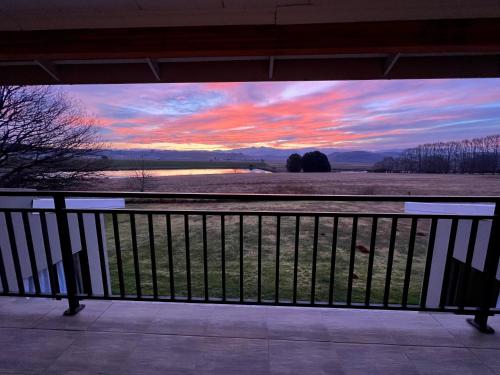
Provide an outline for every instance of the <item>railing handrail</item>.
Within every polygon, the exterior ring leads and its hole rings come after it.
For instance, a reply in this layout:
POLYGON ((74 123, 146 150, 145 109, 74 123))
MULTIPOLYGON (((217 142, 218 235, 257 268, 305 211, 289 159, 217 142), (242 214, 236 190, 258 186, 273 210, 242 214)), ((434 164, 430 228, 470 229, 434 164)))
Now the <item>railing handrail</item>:
MULTIPOLYGON (((410 218, 417 217, 421 219, 464 219, 491 220, 499 216, 493 214, 489 215, 481 214, 450 214, 434 213, 436 214, 424 213, 412 214, 392 212, 363 212, 341 211, 276 211, 268 210, 264 211, 258 210, 235 210, 177 209, 172 210, 168 209, 143 209, 139 208, 133 209, 128 208, 124 209, 118 208, 97 208, 93 209, 81 208, 68 208, 61 211, 71 214, 93 214, 97 213, 108 214, 134 214, 143 215, 152 214, 191 215, 220 216, 278 216, 293 217, 297 216, 306 217, 348 217, 371 218, 410 218)), ((0 212, 20 213, 24 212, 29 213, 54 213, 58 210, 54 208, 0 208, 0 212)))
POLYGON ((411 201, 414 202, 449 202, 464 203, 468 202, 483 203, 492 203, 500 201, 500 196, 463 196, 441 195, 338 195, 316 194, 273 194, 239 193, 189 193, 167 192, 141 192, 119 191, 52 191, 44 190, 40 191, 34 190, 0 190, 0 196, 27 196, 48 197, 61 196, 79 198, 117 197, 126 198, 162 199, 166 198, 179 199, 222 200, 259 201, 376 201, 399 202, 411 201))
MULTIPOLYGON (((141 214, 146 215, 151 213, 156 214, 187 215, 224 216, 280 216, 293 217, 297 216, 306 217, 328 217, 389 218, 410 218, 417 217, 423 219, 467 219, 490 220, 494 219, 497 215, 457 214, 442 214, 438 213, 434 214, 422 213, 417 214, 395 213, 346 212, 332 211, 274 211, 224 210, 206 210, 202 209, 198 210, 169 210, 139 209, 108 209, 104 208, 94 209, 78 209, 65 209, 64 211, 68 213, 97 213, 110 214, 114 213, 119 214, 141 214)), ((16 209, 11 210, 16 212, 16 209)))

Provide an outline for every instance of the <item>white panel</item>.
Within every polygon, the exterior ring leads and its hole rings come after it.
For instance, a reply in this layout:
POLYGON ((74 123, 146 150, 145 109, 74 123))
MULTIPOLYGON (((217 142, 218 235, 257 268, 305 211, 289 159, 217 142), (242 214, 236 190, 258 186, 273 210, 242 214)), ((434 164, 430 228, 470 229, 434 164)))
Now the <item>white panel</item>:
POLYGON ((447 203, 432 203, 410 202, 405 202, 405 212, 418 214, 419 213, 425 214, 464 215, 494 215, 495 204, 469 204, 447 203))
MULTIPOLYGON (((442 287, 451 227, 451 219, 439 219, 437 224, 436 235, 429 279, 429 285, 426 303, 428 307, 438 307, 439 305, 442 287)), ((460 215, 490 215, 494 214, 495 204, 469 204, 405 202, 405 213, 413 214, 460 215)), ((480 220, 478 227, 478 231, 474 248, 472 263, 472 267, 478 270, 483 271, 491 229, 491 220, 480 220)), ((452 256, 456 259, 465 262, 472 221, 463 219, 458 221, 457 234, 452 256)), ((500 279, 500 266, 497 272, 497 279, 500 279)))
MULTIPOLYGON (((68 209, 102 209, 125 208, 125 200, 122 198, 66 198, 66 205, 68 209)), ((54 203, 52 198, 39 198, 33 200, 32 208, 41 208, 49 209, 54 208, 54 203)))

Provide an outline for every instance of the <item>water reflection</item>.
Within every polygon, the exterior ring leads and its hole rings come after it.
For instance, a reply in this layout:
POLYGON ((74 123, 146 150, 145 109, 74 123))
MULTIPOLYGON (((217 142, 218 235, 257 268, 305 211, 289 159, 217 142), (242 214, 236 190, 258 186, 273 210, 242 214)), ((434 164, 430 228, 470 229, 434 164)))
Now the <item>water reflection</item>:
MULTIPOLYGON (((272 173, 261 169, 247 169, 239 168, 235 169, 231 168, 222 168, 220 169, 157 169, 147 170, 148 175, 155 177, 173 176, 194 175, 223 174, 237 174, 260 173, 272 173)), ((132 177, 136 176, 136 170, 109 170, 101 173, 105 176, 103 177, 118 178, 123 178, 132 177)))

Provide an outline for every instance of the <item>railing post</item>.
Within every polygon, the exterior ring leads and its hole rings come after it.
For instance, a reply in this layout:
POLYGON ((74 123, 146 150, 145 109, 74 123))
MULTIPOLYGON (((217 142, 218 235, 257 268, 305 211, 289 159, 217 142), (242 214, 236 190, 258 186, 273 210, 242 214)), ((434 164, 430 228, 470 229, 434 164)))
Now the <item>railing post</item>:
POLYGON ((491 334, 495 332, 494 329, 487 324, 490 314, 490 307, 492 299, 492 294, 495 289, 496 279, 500 253, 500 201, 496 200, 495 205, 494 218, 492 219, 492 223, 485 262, 484 271, 485 287, 481 296, 480 309, 475 315, 474 318, 467 319, 467 322, 483 333, 491 334))
POLYGON ((79 303, 79 300, 77 296, 77 288, 70 237, 70 231, 68 223, 68 217, 65 211, 66 206, 65 201, 65 197, 63 193, 54 194, 54 205, 61 251, 66 286, 67 296, 69 307, 64 313, 64 315, 75 315, 86 306, 79 303))

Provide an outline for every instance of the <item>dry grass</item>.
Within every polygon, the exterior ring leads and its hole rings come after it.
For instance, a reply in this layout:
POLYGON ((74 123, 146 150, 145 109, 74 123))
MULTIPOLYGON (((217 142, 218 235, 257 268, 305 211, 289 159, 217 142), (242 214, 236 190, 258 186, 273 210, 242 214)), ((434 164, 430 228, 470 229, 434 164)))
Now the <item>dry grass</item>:
MULTIPOLYGON (((308 173, 242 174, 187 176, 159 177, 151 180, 150 191, 175 192, 202 192, 279 193, 336 194, 379 194, 418 195, 485 195, 498 194, 500 190, 500 175, 445 175, 423 174, 389 174, 345 172, 346 173, 308 173)), ((129 179, 118 179, 104 179, 99 183, 92 185, 92 188, 100 190, 129 190, 131 185, 129 179)))

